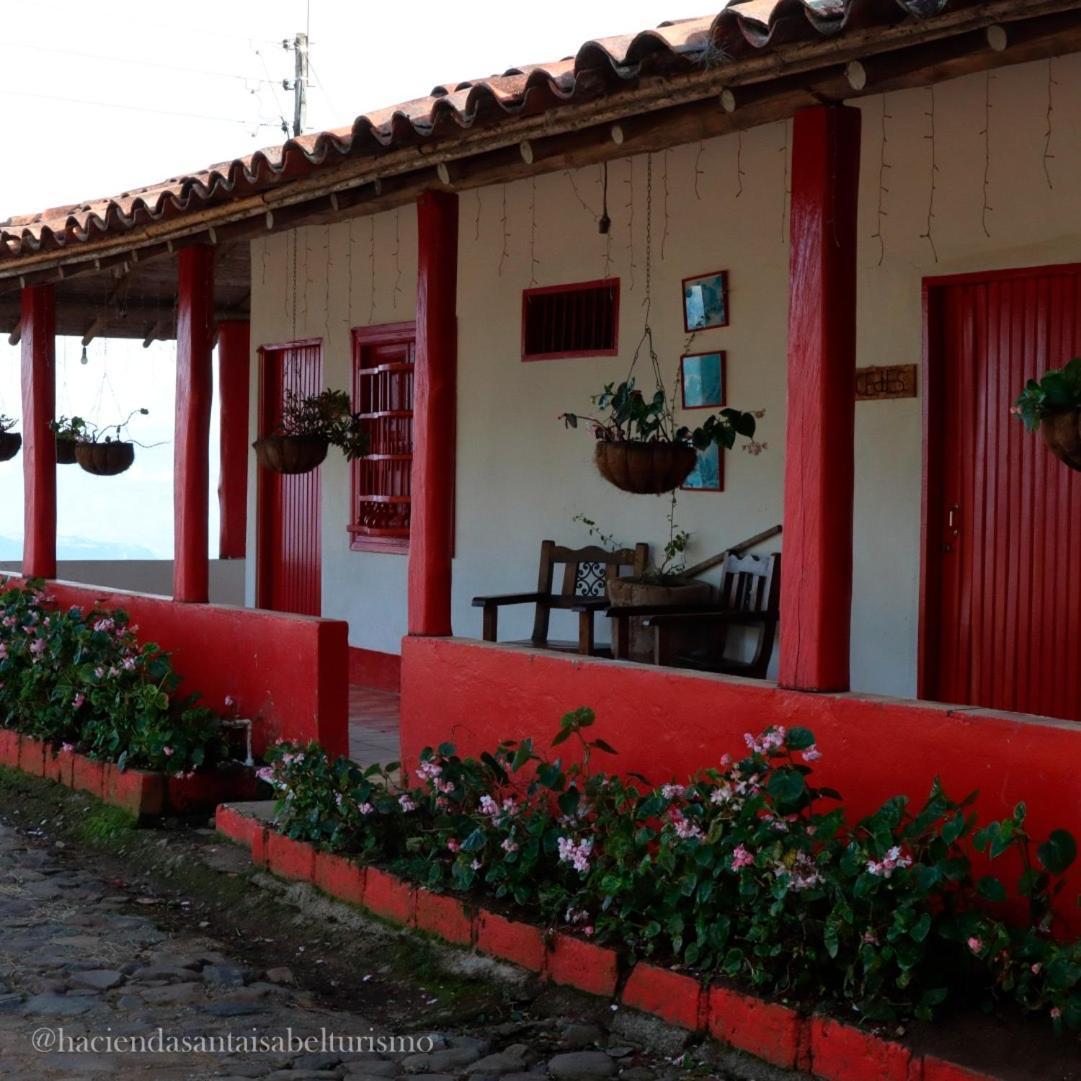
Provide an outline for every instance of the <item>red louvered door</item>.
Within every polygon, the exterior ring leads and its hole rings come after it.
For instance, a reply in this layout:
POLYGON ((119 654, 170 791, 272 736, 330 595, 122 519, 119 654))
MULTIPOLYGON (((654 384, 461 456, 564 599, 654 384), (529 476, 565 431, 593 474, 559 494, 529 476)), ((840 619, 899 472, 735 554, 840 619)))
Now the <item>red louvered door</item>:
POLYGON ((1081 354, 1081 268, 1071 266, 968 276, 928 287, 930 441, 927 513, 928 562, 923 617, 923 693, 926 698, 1081 721, 1081 564, 1075 556, 1076 537, 1081 536, 1081 477, 1051 456, 1040 436, 1028 433, 1009 410, 1026 380, 1081 354))
MULTIPOLYGON (((305 474, 284 476, 260 468, 259 487, 257 601, 259 607, 313 616, 321 615, 321 547, 320 468, 305 474)), ((318 340, 261 348, 260 432, 270 432, 280 419, 285 394, 291 390, 302 398, 323 390, 322 344, 318 340)))

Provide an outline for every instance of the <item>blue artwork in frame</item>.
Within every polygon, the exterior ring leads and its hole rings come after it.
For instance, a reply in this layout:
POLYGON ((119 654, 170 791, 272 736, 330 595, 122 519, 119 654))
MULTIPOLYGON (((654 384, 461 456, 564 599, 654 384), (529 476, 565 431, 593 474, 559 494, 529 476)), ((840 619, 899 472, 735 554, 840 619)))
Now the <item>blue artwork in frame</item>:
POLYGON ((726 354, 722 351, 683 355, 681 359, 682 404, 684 409, 713 408, 725 405, 725 376, 726 354))
POLYGON ((728 284, 728 271, 719 271, 683 280, 684 324, 687 332, 725 326, 729 325, 728 284))
POLYGON ((707 449, 698 451, 698 459, 694 468, 682 485, 683 489, 693 491, 723 491, 723 457, 718 444, 711 444, 707 449))

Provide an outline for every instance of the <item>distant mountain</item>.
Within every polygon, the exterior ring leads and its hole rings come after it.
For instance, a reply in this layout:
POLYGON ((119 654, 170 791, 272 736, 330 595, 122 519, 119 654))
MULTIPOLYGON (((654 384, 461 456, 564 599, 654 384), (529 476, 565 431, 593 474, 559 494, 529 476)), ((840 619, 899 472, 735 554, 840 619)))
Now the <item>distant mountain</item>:
MULTIPOLYGON (((83 561, 96 560, 107 561, 130 560, 153 560, 163 558, 146 547, 125 542, 100 541, 79 537, 58 537, 57 546, 57 559, 62 560, 74 560, 83 561)), ((22 559, 22 539, 0 536, 0 561, 9 561, 22 559)))

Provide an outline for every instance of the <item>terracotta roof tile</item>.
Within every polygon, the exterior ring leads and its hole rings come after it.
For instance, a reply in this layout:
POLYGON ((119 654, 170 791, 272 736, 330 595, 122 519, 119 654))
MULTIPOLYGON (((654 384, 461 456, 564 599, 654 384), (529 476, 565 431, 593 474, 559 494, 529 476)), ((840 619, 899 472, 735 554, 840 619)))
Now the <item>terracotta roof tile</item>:
POLYGON ((731 0, 717 15, 671 21, 643 32, 588 41, 571 57, 548 63, 524 65, 491 77, 438 84, 429 95, 358 116, 350 127, 306 135, 194 173, 105 198, 0 221, 0 263, 32 252, 81 243, 257 192, 343 159, 418 144, 428 138, 499 124, 502 119, 595 98, 607 90, 631 85, 640 75, 691 71, 710 50, 719 65, 765 49, 840 33, 847 28, 891 24, 909 18, 927 18, 951 9, 973 6, 977 0, 731 0))

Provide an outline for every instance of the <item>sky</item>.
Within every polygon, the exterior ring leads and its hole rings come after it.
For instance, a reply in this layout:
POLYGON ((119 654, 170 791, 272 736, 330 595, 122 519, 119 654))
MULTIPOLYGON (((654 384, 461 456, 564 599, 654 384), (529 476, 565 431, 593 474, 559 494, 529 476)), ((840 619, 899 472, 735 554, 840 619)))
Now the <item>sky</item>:
MULTIPOLYGON (((132 5, 114 0, 2 0, 5 79, 0 84, 0 109, 7 147, 0 176, 0 218, 117 193, 282 142, 282 119, 292 120, 292 94, 280 84, 293 76, 293 55, 281 43, 306 29, 310 38, 311 80, 306 131, 350 125, 356 114, 427 94, 436 84, 486 76, 516 65, 561 59, 592 37, 634 32, 673 17, 699 15, 724 6, 717 0, 699 10, 675 11, 655 0, 548 0, 537 10, 480 0, 456 4, 409 0, 388 4, 359 0, 217 0, 212 5, 132 5)), ((76 538, 106 557, 172 558, 172 426, 175 361, 173 344, 93 340, 84 363, 78 339, 60 339, 57 354, 57 412, 110 423, 143 406, 151 412, 134 423, 131 436, 149 448, 138 447, 132 470, 117 478, 95 478, 73 466, 61 467, 58 500, 60 558, 76 554, 76 538)), ((0 466, 0 559, 12 558, 22 532, 22 456, 0 466)), ((0 414, 20 416, 19 351, 0 336, 0 414)), ((217 535, 217 508, 211 505, 211 555, 217 535)), ((212 446, 211 487, 216 487, 218 458, 212 446)))

